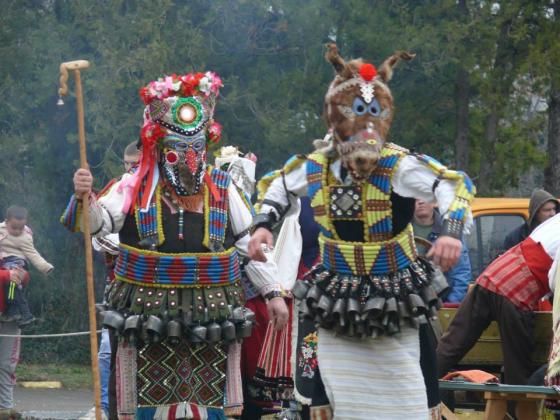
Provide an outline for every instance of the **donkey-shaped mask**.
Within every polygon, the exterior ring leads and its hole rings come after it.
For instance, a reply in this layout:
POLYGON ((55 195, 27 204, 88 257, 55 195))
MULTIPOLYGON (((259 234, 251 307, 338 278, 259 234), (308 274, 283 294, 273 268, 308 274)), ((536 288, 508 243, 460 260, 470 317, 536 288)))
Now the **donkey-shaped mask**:
POLYGON ((343 165, 347 168, 353 179, 358 182, 368 177, 375 169, 386 137, 393 118, 393 98, 387 84, 392 77, 393 67, 400 59, 411 60, 416 55, 408 52, 397 52, 383 62, 378 72, 372 64, 365 62, 361 59, 356 59, 346 62, 339 54, 335 44, 328 44, 326 58, 334 67, 336 71, 335 79, 331 83, 325 97, 325 117, 328 125, 333 134, 335 151, 341 156, 343 165))

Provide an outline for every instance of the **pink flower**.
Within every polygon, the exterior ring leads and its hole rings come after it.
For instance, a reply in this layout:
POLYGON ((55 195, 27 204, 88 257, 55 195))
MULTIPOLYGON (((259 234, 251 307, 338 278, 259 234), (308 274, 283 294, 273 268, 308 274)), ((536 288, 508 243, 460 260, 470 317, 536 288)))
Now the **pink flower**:
POLYGON ((247 152, 244 157, 247 159, 251 160, 252 162, 257 163, 257 157, 254 153, 250 152, 247 152))
POLYGON ((224 86, 221 79, 216 73, 209 71, 205 73, 205 75, 209 79, 210 83, 210 91, 216 95, 220 94, 219 93, 219 89, 224 86))
POLYGON ((211 142, 215 143, 219 142, 220 138, 221 138, 222 126, 217 122, 213 121, 208 128, 209 138, 211 142))

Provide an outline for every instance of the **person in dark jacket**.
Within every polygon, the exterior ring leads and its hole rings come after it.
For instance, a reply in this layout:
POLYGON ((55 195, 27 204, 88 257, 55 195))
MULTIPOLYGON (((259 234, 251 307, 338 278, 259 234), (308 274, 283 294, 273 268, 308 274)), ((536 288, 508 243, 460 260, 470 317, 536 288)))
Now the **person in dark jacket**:
POLYGON ((526 239, 535 228, 546 220, 557 214, 560 210, 560 203, 556 198, 546 191, 542 189, 535 189, 531 196, 529 204, 529 217, 527 221, 510 232, 506 237, 504 243, 504 248, 507 250, 526 239))

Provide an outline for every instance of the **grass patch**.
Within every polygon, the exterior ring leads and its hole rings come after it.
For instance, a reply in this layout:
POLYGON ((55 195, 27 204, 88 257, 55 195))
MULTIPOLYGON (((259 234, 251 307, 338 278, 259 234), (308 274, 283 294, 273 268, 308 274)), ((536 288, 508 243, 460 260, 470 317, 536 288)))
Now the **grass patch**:
POLYGON ((16 373, 18 381, 60 381, 65 388, 73 389, 84 388, 92 388, 92 376, 90 366, 78 365, 43 364, 31 364, 21 363, 17 366, 16 373))

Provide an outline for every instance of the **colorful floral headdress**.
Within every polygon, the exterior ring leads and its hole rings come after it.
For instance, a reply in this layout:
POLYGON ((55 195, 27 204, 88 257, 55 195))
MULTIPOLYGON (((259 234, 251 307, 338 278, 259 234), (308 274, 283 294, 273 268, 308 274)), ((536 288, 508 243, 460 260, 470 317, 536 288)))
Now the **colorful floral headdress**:
POLYGON ((158 146, 169 131, 186 136, 193 136, 205 130, 208 141, 216 143, 221 139, 221 125, 213 120, 214 111, 219 90, 223 85, 221 79, 216 73, 209 71, 204 73, 190 73, 183 75, 174 74, 162 77, 141 88, 139 93, 145 105, 144 116, 144 123, 141 131, 142 155, 138 170, 127 184, 130 190, 123 210, 128 211, 141 190, 144 191, 140 205, 142 209, 147 209, 159 178, 158 161, 158 146))
POLYGON ((193 135, 206 128, 211 142, 218 142, 221 135, 221 125, 213 120, 213 116, 216 100, 219 94, 219 90, 223 85, 221 79, 216 73, 209 71, 205 73, 190 73, 179 76, 175 74, 163 77, 151 82, 146 86, 140 89, 140 95, 146 106, 144 127, 146 135, 150 135, 146 140, 151 144, 160 139, 152 136, 162 135, 159 131, 151 132, 152 125, 156 124, 182 135, 193 135))

